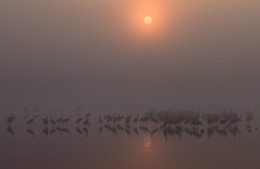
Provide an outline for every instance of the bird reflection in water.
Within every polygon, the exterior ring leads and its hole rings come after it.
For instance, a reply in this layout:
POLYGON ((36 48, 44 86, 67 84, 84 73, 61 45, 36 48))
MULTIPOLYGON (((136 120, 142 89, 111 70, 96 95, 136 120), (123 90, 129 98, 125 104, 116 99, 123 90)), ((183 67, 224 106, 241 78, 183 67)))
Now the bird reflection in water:
POLYGON ((144 152, 149 154, 150 152, 151 154, 152 146, 152 139, 150 135, 149 134, 145 134, 143 137, 143 144, 144 152))
POLYGON ((9 125, 6 130, 7 132, 11 134, 11 136, 13 136, 15 132, 14 131, 11 126, 12 125, 9 125))

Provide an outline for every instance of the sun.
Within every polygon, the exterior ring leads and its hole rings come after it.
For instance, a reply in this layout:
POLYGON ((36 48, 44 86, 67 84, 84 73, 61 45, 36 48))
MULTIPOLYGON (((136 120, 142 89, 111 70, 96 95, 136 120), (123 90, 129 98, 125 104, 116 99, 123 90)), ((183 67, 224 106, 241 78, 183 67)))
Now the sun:
POLYGON ((151 16, 148 16, 144 17, 144 23, 148 25, 152 23, 152 21, 153 21, 151 16))

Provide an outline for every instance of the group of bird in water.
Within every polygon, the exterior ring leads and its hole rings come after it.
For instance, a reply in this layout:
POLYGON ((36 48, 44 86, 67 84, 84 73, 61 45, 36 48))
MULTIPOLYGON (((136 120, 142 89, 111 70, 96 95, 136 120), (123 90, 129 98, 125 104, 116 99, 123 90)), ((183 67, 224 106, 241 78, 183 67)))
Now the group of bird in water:
MULTIPOLYGON (((250 133, 259 129, 256 127, 252 127, 251 122, 253 119, 253 113, 248 110, 245 114, 245 118, 243 121, 240 114, 232 111, 226 111, 215 113, 203 113, 192 111, 174 111, 170 110, 166 111, 158 111, 150 110, 146 112, 134 115, 132 114, 127 115, 119 113, 98 114, 97 122, 99 136, 104 131, 108 131, 116 137, 120 133, 126 133, 130 138, 133 134, 138 137, 141 131, 146 134, 148 134, 152 137, 156 134, 161 134, 167 140, 168 136, 173 136, 175 135, 180 137, 185 133, 190 136, 197 138, 201 138, 205 133, 209 138, 215 134, 222 136, 232 135, 235 137, 241 132, 239 123, 245 122, 247 131, 250 133)), ((95 113, 82 113, 82 107, 77 108, 78 113, 77 117, 73 119, 72 115, 65 115, 61 113, 59 116, 54 115, 43 117, 39 120, 41 112, 38 108, 31 110, 27 108, 24 108, 25 113, 24 118, 27 126, 26 131, 35 138, 36 136, 33 128, 34 122, 42 122, 43 126, 42 133, 48 137, 56 133, 63 134, 67 134, 71 135, 71 131, 67 126, 68 123, 74 123, 76 133, 81 134, 89 135, 89 127, 91 127, 91 118, 95 113)), ((7 127, 6 131, 12 135, 15 133, 12 127, 12 123, 19 117, 12 114, 6 118, 7 127)))

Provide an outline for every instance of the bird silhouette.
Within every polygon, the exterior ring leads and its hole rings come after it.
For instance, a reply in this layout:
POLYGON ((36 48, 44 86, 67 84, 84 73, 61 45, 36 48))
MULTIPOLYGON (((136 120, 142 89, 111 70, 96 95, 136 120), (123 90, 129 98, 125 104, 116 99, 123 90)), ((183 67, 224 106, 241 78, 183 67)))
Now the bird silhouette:
POLYGON ((191 125, 196 126, 203 126, 202 122, 196 119, 194 119, 193 121, 192 119, 191 125))
POLYGON ((220 124, 221 124, 223 125, 227 123, 228 119, 225 118, 220 120, 220 124))
POLYGON ((31 119, 27 120, 26 124, 27 122, 27 125, 30 125, 31 127, 31 125, 37 117, 35 116, 34 115, 31 119))
POLYGON ((135 123, 138 121, 139 117, 138 113, 136 117, 133 121, 135 123))
POLYGON ((49 121, 49 118, 47 117, 45 118, 43 118, 43 123, 45 126, 48 125, 49 121))
POLYGON ((62 112, 60 118, 56 119, 56 122, 59 123, 62 121, 63 117, 62 112))
POLYGON ((240 117, 236 117, 230 121, 229 124, 229 125, 236 124, 239 122, 241 122, 241 118, 240 117))
POLYGON ((246 127, 248 131, 248 132, 252 132, 252 125, 250 123, 246 123, 246 127))
POLYGON ((57 124, 56 123, 56 122, 53 118, 52 120, 52 116, 50 119, 50 123, 53 125, 57 124))
POLYGON ((241 133, 239 132, 241 132, 237 126, 236 126, 232 128, 229 128, 229 132, 234 136, 235 139, 237 135, 241 133))
MULTIPOLYGON (((218 136, 224 136, 226 137, 230 135, 236 137, 240 132, 238 122, 242 122, 240 114, 231 111, 229 112, 224 112, 203 114, 201 119, 197 112, 190 112, 184 113, 185 111, 176 112, 174 111, 162 111, 157 113, 147 112, 141 117, 137 112, 136 116, 131 115, 124 116, 119 113, 106 114, 102 116, 98 115, 98 121, 99 127, 98 131, 100 136, 104 129, 104 128, 115 136, 123 131, 130 137, 132 132, 138 137, 140 132, 148 133, 152 138, 157 133, 163 131, 163 135, 167 141, 168 136, 182 136, 183 132, 192 137, 200 138, 206 133, 210 138, 214 133, 218 136), (209 124, 205 126, 204 124, 209 124)), ((61 124, 67 124, 73 117, 71 114, 64 118, 61 112, 60 117, 52 118, 52 116, 47 116, 41 119, 44 125, 42 133, 48 137, 56 132, 60 132, 60 134, 66 133, 70 134, 70 131, 61 124), (58 123, 58 127, 54 126, 58 123), (49 127, 48 124, 52 124, 49 127)), ((89 128, 91 125, 91 118, 90 120, 91 113, 86 113, 82 117, 80 113, 75 121, 76 127, 76 132, 79 134, 89 134, 89 128)), ((26 132, 35 137, 35 132, 31 129, 31 125, 35 122, 39 115, 36 114, 28 116, 26 113, 25 121, 28 126, 26 132)), ((259 129, 250 123, 253 118, 253 113, 247 113, 243 120, 245 120, 246 128, 248 132, 255 132, 259 129)), ((5 118, 7 125, 6 132, 11 135, 16 134, 11 125, 15 120, 18 117, 12 114, 5 118)), ((31 112, 38 112, 40 111, 35 109, 31 112)))
POLYGON ((12 114, 10 116, 6 118, 6 121, 10 126, 11 124, 17 117, 12 114))
POLYGON ((129 123, 131 120, 131 115, 127 116, 125 119, 125 123, 129 123))
POLYGON ((246 113, 246 121, 248 122, 252 120, 253 120, 253 113, 248 110, 246 113))
POLYGON ((78 117, 78 118, 75 123, 76 123, 76 125, 80 123, 83 119, 82 117, 78 117))
POLYGON ((70 114, 69 117, 61 120, 62 123, 67 123, 69 120, 70 122, 71 116, 70 114))

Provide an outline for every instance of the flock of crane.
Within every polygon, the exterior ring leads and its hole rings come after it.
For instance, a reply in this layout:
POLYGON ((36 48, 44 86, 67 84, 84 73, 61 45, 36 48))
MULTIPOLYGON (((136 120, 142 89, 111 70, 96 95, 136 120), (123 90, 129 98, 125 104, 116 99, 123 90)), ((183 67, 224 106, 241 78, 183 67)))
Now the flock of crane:
MULTIPOLYGON (((141 115, 137 114, 133 116, 132 114, 126 115, 119 113, 115 113, 98 115, 97 122, 99 136, 103 131, 107 131, 116 136, 120 133, 126 133, 130 138, 132 134, 139 136, 140 132, 148 134, 152 137, 156 134, 161 134, 167 140, 168 136, 173 136, 175 135, 180 137, 185 133, 196 138, 200 138, 205 134, 209 137, 215 134, 222 136, 232 135, 235 137, 242 132, 239 127, 243 120, 238 113, 231 111, 227 111, 216 113, 202 113, 191 111, 162 111, 158 112, 154 111, 150 111, 146 112, 141 115)), ((76 133, 89 135, 89 127, 91 127, 91 118, 94 114, 81 112, 74 118, 70 115, 65 115, 61 113, 58 117, 53 115, 40 118, 40 110, 29 111, 29 109, 25 108, 26 114, 21 118, 24 118, 27 126, 26 131, 35 138, 36 135, 33 129, 33 126, 36 121, 42 122, 43 128, 42 133, 48 137, 56 133, 65 134, 65 133, 71 135, 71 130, 67 127, 67 123, 74 124, 76 133)), ((251 122, 253 119, 253 112, 248 111, 244 120, 248 132, 258 131, 258 127, 252 127, 251 122)), ((12 125, 19 116, 12 114, 6 118, 7 127, 6 131, 12 135, 15 133, 13 129, 12 125)), ((79 106, 78 110, 81 110, 79 106)))

